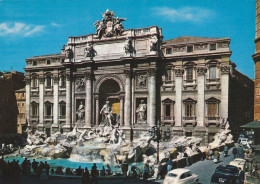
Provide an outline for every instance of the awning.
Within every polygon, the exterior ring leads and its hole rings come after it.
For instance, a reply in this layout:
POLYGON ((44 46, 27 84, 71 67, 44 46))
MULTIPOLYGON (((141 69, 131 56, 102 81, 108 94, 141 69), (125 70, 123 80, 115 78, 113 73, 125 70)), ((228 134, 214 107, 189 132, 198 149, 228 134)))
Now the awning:
POLYGON ((257 121, 253 121, 245 125, 239 126, 242 128, 247 128, 256 129, 260 129, 260 121, 256 120, 257 121))

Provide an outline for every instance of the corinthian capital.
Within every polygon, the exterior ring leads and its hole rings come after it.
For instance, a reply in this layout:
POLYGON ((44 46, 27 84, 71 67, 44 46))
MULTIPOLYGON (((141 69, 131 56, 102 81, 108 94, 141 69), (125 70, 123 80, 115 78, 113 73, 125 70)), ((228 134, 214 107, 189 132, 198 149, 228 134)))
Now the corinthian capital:
POLYGON ((205 67, 197 67, 196 70, 197 68, 197 73, 199 76, 204 75, 205 75, 205 74, 207 70, 207 68, 205 67))
POLYGON ((182 77, 184 72, 184 69, 180 68, 176 68, 175 71, 175 76, 178 77, 182 77))
POLYGON ((228 65, 224 65, 220 66, 221 73, 224 74, 229 74, 230 70, 230 66, 228 65))

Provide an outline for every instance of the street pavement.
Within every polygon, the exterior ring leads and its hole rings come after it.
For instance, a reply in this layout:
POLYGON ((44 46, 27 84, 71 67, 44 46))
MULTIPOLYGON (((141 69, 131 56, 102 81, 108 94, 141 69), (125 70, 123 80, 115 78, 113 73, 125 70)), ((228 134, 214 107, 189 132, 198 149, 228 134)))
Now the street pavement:
MULTIPOLYGON (((225 164, 229 164, 229 162, 233 160, 233 156, 231 153, 231 148, 227 157, 223 157, 223 154, 221 154, 219 163, 214 163, 213 160, 208 160, 200 161, 188 167, 184 167, 190 170, 199 176, 199 182, 202 184, 209 184, 216 167, 219 165, 225 164)), ((162 183, 162 180, 158 181, 152 180, 145 181, 143 180, 129 179, 125 181, 122 177, 109 177, 105 178, 99 179, 98 184, 149 184, 162 183)), ((48 179, 44 184, 81 184, 81 178, 77 177, 53 177, 48 179)), ((31 177, 22 176, 19 184, 37 184, 41 182, 35 177, 31 177)), ((9 184, 9 182, 7 181, 3 181, 0 176, 0 184, 9 184)))

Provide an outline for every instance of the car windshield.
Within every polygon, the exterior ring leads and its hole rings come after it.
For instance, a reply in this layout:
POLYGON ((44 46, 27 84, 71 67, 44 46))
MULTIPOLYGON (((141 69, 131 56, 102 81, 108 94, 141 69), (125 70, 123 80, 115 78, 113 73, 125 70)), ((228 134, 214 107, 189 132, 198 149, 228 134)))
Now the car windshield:
POLYGON ((169 173, 168 176, 173 177, 177 177, 177 175, 173 173, 169 173))
POLYGON ((216 174, 221 175, 225 175, 234 176, 234 173, 230 170, 224 169, 226 170, 219 170, 215 172, 216 174))

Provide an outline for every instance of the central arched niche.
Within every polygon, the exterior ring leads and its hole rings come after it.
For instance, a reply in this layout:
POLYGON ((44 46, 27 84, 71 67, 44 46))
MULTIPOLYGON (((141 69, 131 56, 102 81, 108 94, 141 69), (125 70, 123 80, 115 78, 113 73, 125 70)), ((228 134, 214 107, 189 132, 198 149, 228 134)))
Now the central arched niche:
MULTIPOLYGON (((101 109, 106 102, 107 101, 109 101, 109 103, 112 107, 113 109, 113 113, 115 122, 114 123, 118 122, 120 113, 120 101, 119 97, 120 87, 117 81, 116 81, 112 79, 108 79, 104 81, 103 81, 99 89, 99 109, 101 109)), ((100 117, 100 121, 102 119, 101 115, 100 117)))

